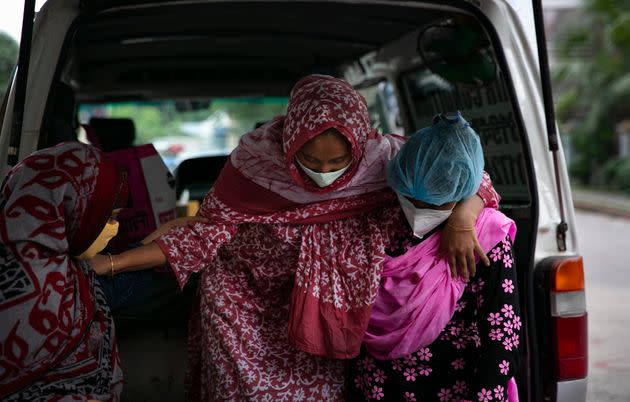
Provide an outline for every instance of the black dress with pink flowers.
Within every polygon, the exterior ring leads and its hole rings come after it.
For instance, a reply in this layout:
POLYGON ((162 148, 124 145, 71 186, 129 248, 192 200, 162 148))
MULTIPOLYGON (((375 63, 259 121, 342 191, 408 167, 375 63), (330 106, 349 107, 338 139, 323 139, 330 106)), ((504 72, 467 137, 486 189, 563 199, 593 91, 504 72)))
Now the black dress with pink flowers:
MULTIPOLYGON (((507 237, 488 253, 492 265, 488 267, 479 262, 476 276, 470 281, 457 305, 455 314, 437 339, 431 344, 414 353, 395 360, 382 361, 372 357, 363 347, 359 357, 351 363, 348 393, 350 401, 407 401, 411 402, 440 401, 450 401, 499 402, 508 400, 507 391, 509 379, 514 376, 515 369, 519 364, 519 347, 521 340, 521 322, 517 291, 513 252, 511 239, 507 237)), ((390 256, 399 256, 421 241, 407 234, 400 237, 388 251, 390 256)))

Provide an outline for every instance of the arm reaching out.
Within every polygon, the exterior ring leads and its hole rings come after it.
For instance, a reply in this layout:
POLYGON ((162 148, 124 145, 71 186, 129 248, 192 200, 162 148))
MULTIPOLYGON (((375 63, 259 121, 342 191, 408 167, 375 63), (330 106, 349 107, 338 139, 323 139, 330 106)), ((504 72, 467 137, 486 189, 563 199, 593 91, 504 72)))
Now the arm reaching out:
POLYGON ((106 275, 149 268, 163 265, 167 262, 174 275, 181 290, 192 273, 198 272, 210 266, 220 247, 231 240, 233 234, 237 232, 239 226, 225 223, 213 224, 202 218, 178 220, 179 224, 166 231, 164 227, 159 229, 142 242, 152 241, 144 246, 116 255, 99 255, 91 260, 92 268, 100 275, 106 275))
POLYGON ((152 242, 161 236, 167 233, 174 228, 188 225, 189 223, 200 222, 209 223, 208 219, 198 216, 193 217, 185 217, 174 219, 164 224, 154 231, 141 241, 142 245, 146 245, 152 242))
POLYGON ((160 248, 154 242, 149 244, 127 251, 117 255, 96 255, 90 262, 95 272, 99 275, 113 275, 118 273, 145 269, 163 265, 166 263, 166 257, 160 248))
POLYGON ((208 223, 207 219, 200 217, 185 217, 176 219, 170 221, 161 226, 140 242, 144 245, 143 246, 129 250, 117 255, 96 255, 90 262, 95 272, 99 275, 112 275, 122 272, 133 271, 151 268, 164 265, 167 261, 166 256, 154 241, 171 230, 178 227, 186 226, 190 223, 201 222, 208 223))

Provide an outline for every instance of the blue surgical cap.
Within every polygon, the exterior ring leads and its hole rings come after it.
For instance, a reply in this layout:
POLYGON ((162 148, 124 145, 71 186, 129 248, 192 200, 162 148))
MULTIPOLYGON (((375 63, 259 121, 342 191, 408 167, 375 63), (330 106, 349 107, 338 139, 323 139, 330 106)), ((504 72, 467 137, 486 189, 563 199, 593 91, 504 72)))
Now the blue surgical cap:
POLYGON ((459 112, 454 116, 439 115, 434 118, 432 126, 422 129, 411 136, 401 150, 386 166, 386 179, 390 187, 399 194, 434 205, 439 205, 464 199, 476 193, 481 183, 484 165, 483 153, 479 137, 459 112))

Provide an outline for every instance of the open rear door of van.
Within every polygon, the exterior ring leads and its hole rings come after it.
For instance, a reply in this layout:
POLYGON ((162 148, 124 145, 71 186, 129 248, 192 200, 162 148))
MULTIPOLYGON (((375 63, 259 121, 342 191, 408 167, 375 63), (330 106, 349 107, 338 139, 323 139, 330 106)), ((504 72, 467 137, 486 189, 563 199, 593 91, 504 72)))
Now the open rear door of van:
MULTIPOLYGON (((543 378, 553 378, 554 382, 546 381, 545 386, 545 396, 557 401, 585 401, 587 390, 588 356, 588 332, 583 261, 581 256, 576 254, 551 256, 539 262, 534 273, 536 287, 538 295, 536 299, 537 313, 544 318, 545 325, 540 330, 538 338, 546 357, 553 362, 552 366, 543 367, 543 378)), ((569 226, 567 208, 564 201, 571 194, 565 191, 567 180, 564 159, 561 150, 553 102, 544 24, 542 0, 532 0, 539 64, 540 80, 549 150, 552 154, 556 193, 560 219, 555 229, 558 253, 567 253, 567 234, 569 226)))
POLYGON ((23 20, 18 61, 16 72, 14 91, 13 116, 7 155, 7 165, 14 166, 18 161, 19 152, 24 114, 25 99, 29 68, 33 27, 35 12, 35 0, 25 0, 24 5, 23 20))

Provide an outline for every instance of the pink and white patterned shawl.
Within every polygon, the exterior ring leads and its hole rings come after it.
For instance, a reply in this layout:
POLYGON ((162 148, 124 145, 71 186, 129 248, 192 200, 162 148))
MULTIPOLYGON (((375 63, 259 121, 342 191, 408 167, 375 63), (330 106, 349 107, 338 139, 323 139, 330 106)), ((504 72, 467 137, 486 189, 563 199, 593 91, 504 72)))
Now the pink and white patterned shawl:
MULTIPOLYGON (((55 147, 39 151, 26 158, 9 172, 0 191, 0 342, 0 398, 24 387, 53 367, 75 350, 83 339, 94 313, 92 281, 85 273, 92 270, 81 268, 82 263, 71 256, 84 252, 96 238, 109 218, 113 208, 126 203, 127 189, 123 173, 96 148, 78 143, 63 143, 55 147)), ((75 371, 77 377, 82 368, 77 360, 75 371)))

